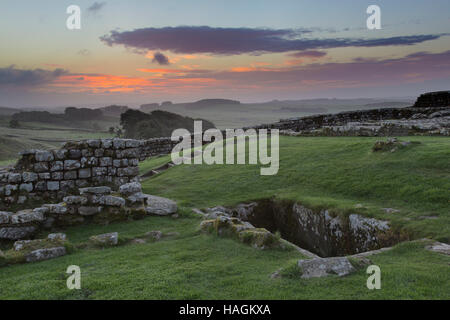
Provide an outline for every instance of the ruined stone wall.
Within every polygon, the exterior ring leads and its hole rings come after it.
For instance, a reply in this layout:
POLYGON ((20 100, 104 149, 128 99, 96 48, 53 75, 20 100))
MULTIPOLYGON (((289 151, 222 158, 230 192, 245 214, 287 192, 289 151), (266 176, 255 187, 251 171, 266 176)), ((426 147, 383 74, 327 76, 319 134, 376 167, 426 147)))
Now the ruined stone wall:
POLYGON ((67 142, 59 150, 30 150, 22 152, 14 169, 10 171, 0 172, 0 210, 15 204, 22 204, 29 200, 39 200, 60 199, 69 194, 77 193, 80 187, 108 185, 116 189, 121 185, 135 180, 139 173, 138 163, 151 156, 170 153, 177 142, 173 142, 170 138, 156 138, 147 140, 115 139, 98 139, 67 142))
POLYGON ((409 119, 418 114, 424 114, 425 111, 429 111, 429 114, 440 111, 449 109, 448 107, 436 108, 429 108, 426 110, 418 108, 409 107, 407 108, 386 108, 343 112, 335 114, 330 114, 316 115, 290 119, 282 120, 280 122, 269 124, 263 124, 252 128, 259 129, 265 128, 269 129, 290 130, 296 131, 313 130, 321 128, 325 126, 343 126, 350 122, 378 121, 387 120, 392 120, 409 119))

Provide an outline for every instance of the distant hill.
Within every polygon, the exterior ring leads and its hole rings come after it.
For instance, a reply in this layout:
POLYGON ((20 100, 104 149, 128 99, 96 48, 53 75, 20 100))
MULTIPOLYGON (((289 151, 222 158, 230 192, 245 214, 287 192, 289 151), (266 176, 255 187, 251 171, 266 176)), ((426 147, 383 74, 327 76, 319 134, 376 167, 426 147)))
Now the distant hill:
POLYGON ((204 99, 192 103, 186 104, 190 107, 197 108, 204 108, 221 106, 230 105, 240 105, 241 103, 240 101, 225 99, 204 99))
POLYGON ((389 102, 371 103, 363 105, 366 107, 373 108, 394 108, 411 106, 411 103, 407 102, 403 102, 395 101, 390 102, 388 101, 389 102))
POLYGON ((0 115, 5 115, 3 116, 9 115, 13 115, 13 114, 18 112, 22 110, 18 109, 17 109, 6 107, 0 106, 0 115))
POLYGON ((124 134, 126 138, 145 139, 156 137, 169 137, 175 129, 184 128, 193 133, 194 125, 194 120, 203 120, 203 130, 215 127, 213 123, 205 120, 186 117, 166 111, 156 110, 149 114, 136 110, 132 110, 130 109, 121 115, 121 124, 124 130, 124 134))
POLYGON ((108 116, 116 117, 120 117, 121 114, 125 112, 129 109, 128 106, 112 105, 104 107, 97 109, 102 111, 103 115, 108 116))

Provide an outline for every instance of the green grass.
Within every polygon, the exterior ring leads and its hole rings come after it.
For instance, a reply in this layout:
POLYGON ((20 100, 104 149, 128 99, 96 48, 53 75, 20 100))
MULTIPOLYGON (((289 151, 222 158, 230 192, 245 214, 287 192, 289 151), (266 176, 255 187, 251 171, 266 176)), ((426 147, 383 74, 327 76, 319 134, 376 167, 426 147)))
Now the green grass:
POLYGON ((382 274, 382 290, 369 291, 366 287, 367 276, 364 269, 344 278, 334 277, 306 280, 294 276, 271 280, 270 275, 276 270, 293 266, 302 256, 295 251, 270 250, 260 251, 234 240, 197 233, 199 218, 184 214, 181 219, 151 217, 143 220, 106 226, 84 226, 68 229, 68 236, 75 244, 87 240, 90 235, 106 232, 117 231, 124 237, 132 237, 150 230, 160 230, 164 232, 179 232, 178 236, 170 237, 158 242, 129 245, 102 250, 94 249, 77 250, 74 254, 43 262, 5 267, 0 269, 0 299, 450 299, 450 277, 448 271, 449 258, 423 249, 424 243, 408 243, 399 245, 392 251, 372 257, 372 262, 380 266, 382 274), (66 268, 74 264, 80 266, 82 275, 82 290, 69 291, 66 287, 66 268))
MULTIPOLYGON (((280 137, 280 166, 278 174, 274 176, 260 176, 260 165, 184 165, 175 167, 145 181, 143 185, 146 192, 173 198, 186 207, 205 207, 219 205, 234 205, 241 202, 273 197, 296 200, 313 207, 325 207, 348 213, 353 212, 388 220, 394 224, 408 229, 414 237, 432 237, 448 241, 450 233, 450 139, 438 137, 406 137, 401 139, 422 142, 392 153, 374 153, 370 150, 377 138, 318 137, 314 138, 280 137), (401 212, 393 214, 385 213, 381 208, 395 208, 401 212), (356 209, 355 204, 362 204, 364 208, 356 209)), ((155 160, 149 160, 148 165, 145 161, 141 166, 149 166, 155 160)))
MULTIPOLYGON (((9 121, 10 117, 4 116, 0 116, 0 166, 13 163, 18 157, 18 152, 28 149, 57 149, 65 142, 69 140, 76 140, 102 138, 111 137, 110 133, 102 132, 97 132, 91 129, 78 127, 79 123, 70 127, 63 125, 29 122, 21 122, 19 128, 9 128, 9 121)), ((103 127, 107 127, 108 124, 112 126, 117 124, 110 122, 98 122, 103 127)), ((86 121, 82 124, 88 126, 90 122, 86 121)))
MULTIPOLYGON (((234 204, 244 201, 274 196, 301 201, 314 206, 331 206, 335 209, 388 219, 421 236, 448 238, 449 233, 450 139, 426 137, 407 139, 421 141, 421 144, 392 153, 371 154, 370 150, 375 138, 304 138, 282 137, 280 149, 280 170, 277 176, 263 177, 259 175, 259 166, 205 166, 185 165, 174 167, 143 182, 145 192, 176 199, 181 207, 181 216, 178 220, 167 217, 150 217, 137 221, 112 224, 107 226, 92 225, 74 227, 66 230, 69 240, 76 246, 88 240, 91 235, 117 231, 122 239, 130 239, 152 230, 179 233, 160 241, 143 244, 130 244, 108 249, 78 249, 71 255, 48 261, 0 268, 0 299, 446 299, 450 299, 450 257, 425 250, 423 241, 401 243, 392 250, 369 258, 381 268, 381 290, 370 290, 366 288, 367 275, 364 268, 349 276, 304 280, 293 272, 296 261, 304 257, 294 250, 258 250, 232 239, 203 234, 197 230, 201 219, 189 212, 191 207, 203 207, 222 204, 234 204), (66 288, 66 268, 73 264, 80 266, 82 274, 82 290, 72 292, 66 288), (280 268, 288 270, 291 276, 271 280, 270 275, 280 268), (401 209, 398 214, 386 214, 380 208, 387 207, 401 209), (363 203, 368 209, 353 209, 356 203, 363 203), (420 219, 424 215, 434 215, 437 219, 420 219)), ((170 157, 159 157, 143 163, 141 168, 146 170, 164 163, 170 157)))

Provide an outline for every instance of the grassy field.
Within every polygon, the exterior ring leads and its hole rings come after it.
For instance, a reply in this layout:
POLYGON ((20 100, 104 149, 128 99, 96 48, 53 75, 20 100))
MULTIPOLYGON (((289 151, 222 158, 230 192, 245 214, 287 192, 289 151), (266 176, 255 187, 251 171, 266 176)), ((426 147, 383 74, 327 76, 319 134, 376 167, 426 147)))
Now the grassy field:
MULTIPOLYGON (((19 128, 10 128, 9 125, 10 116, 0 116, 0 166, 8 165, 13 163, 17 160, 19 152, 28 149, 52 149, 59 148, 61 144, 69 140, 91 139, 95 138, 112 137, 107 131, 100 132, 89 128, 89 121, 85 121, 82 128, 79 124, 75 123, 70 126, 43 123, 39 122, 21 122, 19 128)), ((112 126, 118 123, 100 122, 101 127, 107 127, 109 123, 112 126)))
MULTIPOLYGON (((129 244, 104 250, 78 249, 71 255, 44 262, 0 268, 0 299, 283 299, 450 299, 450 257, 423 249, 427 241, 417 241, 398 244, 393 250, 371 257, 372 262, 382 269, 382 289, 370 291, 366 287, 367 275, 363 269, 349 276, 304 280, 293 274, 274 280, 269 276, 280 267, 290 271, 301 256, 296 250, 257 250, 232 239, 202 234, 198 230, 200 219, 191 213, 191 208, 233 204, 275 196, 300 201, 311 206, 327 207, 344 213, 353 212, 385 219, 406 230, 415 238, 429 237, 449 242, 450 176, 450 139, 433 137, 410 137, 405 139, 422 142, 393 153, 371 153, 374 138, 308 138, 280 137, 280 170, 277 176, 260 177, 258 165, 225 166, 185 165, 174 167, 143 182, 145 193, 165 196, 177 200, 180 207, 180 218, 162 217, 149 217, 143 220, 102 226, 94 225, 73 227, 65 231, 73 244, 83 243, 91 235, 116 231, 125 239, 133 238, 153 229, 173 234, 157 242, 142 244, 129 244), (82 273, 82 290, 72 292, 66 288, 66 267, 73 264, 80 265, 82 273), (398 213, 388 214, 381 209, 388 207, 398 209, 398 213), (362 204, 365 208, 355 208, 355 204, 362 204)), ((170 158, 159 157, 142 163, 143 171, 159 166, 170 158)))

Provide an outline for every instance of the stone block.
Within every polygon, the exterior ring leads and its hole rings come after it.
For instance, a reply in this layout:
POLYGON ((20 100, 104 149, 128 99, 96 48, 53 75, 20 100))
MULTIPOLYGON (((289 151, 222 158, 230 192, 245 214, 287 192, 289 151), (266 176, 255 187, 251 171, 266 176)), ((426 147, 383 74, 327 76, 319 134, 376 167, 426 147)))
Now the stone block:
POLYGON ((75 170, 80 168, 81 166, 81 165, 80 161, 76 160, 65 160, 64 163, 64 169, 67 170, 75 170))
POLYGON ((35 154, 35 158, 37 162, 47 162, 52 161, 54 160, 54 156, 52 152, 48 151, 37 150, 35 154))
POLYGON ((89 168, 85 168, 83 169, 79 169, 78 172, 78 177, 81 179, 90 178, 91 176, 91 169, 89 168))
POLYGON ((48 181, 47 184, 47 190, 50 191, 58 191, 60 189, 60 185, 59 181, 48 181))
POLYGON ((53 172, 60 171, 64 170, 64 163, 61 161, 57 161, 50 163, 50 172, 53 172))
POLYGON ((30 182, 34 182, 38 180, 38 175, 36 173, 32 172, 23 172, 22 174, 22 178, 23 182, 27 183, 30 182))

